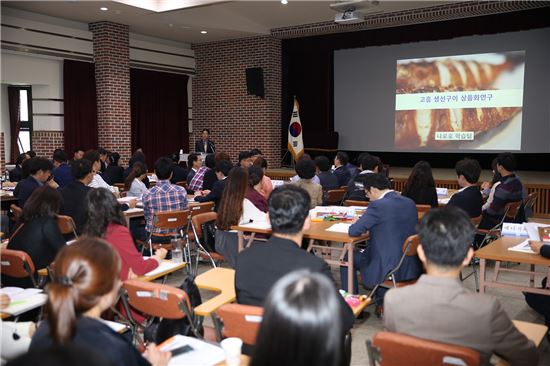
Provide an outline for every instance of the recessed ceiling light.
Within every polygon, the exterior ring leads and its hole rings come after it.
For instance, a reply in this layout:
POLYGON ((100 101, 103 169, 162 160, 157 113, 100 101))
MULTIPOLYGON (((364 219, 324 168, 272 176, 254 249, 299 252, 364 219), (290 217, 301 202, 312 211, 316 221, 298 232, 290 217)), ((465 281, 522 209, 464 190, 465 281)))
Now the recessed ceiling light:
POLYGON ((285 5, 288 4, 288 0, 281 0, 281 4, 285 5))
POLYGON ((173 27, 173 24, 171 23, 168 24, 169 27, 173 27))
POLYGON ((208 32, 204 30, 199 33, 203 34, 207 34, 208 32))
POLYGON ((100 10, 103 11, 108 11, 108 8, 106 7, 100 7, 100 10))

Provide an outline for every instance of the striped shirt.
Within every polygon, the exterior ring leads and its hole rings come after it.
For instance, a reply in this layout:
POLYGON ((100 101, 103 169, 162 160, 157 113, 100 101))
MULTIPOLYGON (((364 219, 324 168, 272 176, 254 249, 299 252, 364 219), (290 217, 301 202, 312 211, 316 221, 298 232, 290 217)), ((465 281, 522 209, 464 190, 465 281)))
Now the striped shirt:
POLYGON ((203 166, 199 168, 199 169, 195 174, 192 179, 190 183, 189 181, 188 188, 193 191, 200 190, 201 190, 203 186, 204 177, 206 173, 211 169, 205 166, 203 166))
POLYGON ((188 208, 187 193, 183 187, 171 184, 169 180, 159 180, 156 185, 144 193, 142 198, 144 211, 144 215, 146 222, 146 231, 153 234, 172 234, 175 233, 168 230, 162 230, 153 228, 153 218, 155 213, 170 211, 183 210, 188 208))
POLYGON ((504 214, 506 204, 512 202, 522 200, 523 192, 523 187, 521 182, 516 175, 512 174, 501 178, 500 183, 495 189, 493 196, 493 200, 485 213, 500 220, 504 214))

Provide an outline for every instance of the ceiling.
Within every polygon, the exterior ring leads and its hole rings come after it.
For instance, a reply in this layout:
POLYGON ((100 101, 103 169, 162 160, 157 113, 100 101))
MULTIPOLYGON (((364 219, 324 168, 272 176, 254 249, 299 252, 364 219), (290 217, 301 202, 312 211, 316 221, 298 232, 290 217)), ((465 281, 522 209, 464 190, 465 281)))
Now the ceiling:
MULTIPOLYGON (((88 23, 96 21, 109 21, 129 25, 131 32, 188 43, 201 43, 227 39, 241 38, 270 33, 271 28, 275 28, 330 21, 334 19, 335 12, 329 8, 329 4, 336 1, 299 1, 289 0, 287 5, 281 4, 280 0, 248 1, 201 1, 211 4, 164 12, 155 12, 111 1, 72 1, 2 1, 2 6, 88 23), (107 7, 109 11, 102 11, 99 7, 107 7), (208 31, 203 35, 201 31, 208 31)), ((440 5, 450 1, 383 1, 378 6, 377 14, 440 5)), ((180 1, 184 7, 186 1, 180 1)), ((195 4, 200 1, 190 1, 195 4)))

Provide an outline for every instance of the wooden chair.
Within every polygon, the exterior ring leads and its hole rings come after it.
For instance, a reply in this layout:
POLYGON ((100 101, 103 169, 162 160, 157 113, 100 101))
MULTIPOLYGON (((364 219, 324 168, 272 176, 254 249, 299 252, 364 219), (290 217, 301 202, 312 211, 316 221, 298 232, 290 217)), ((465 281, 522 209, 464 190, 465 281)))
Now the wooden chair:
POLYGON ((415 283, 417 279, 412 279, 404 281, 397 281, 395 278, 395 273, 399 271, 406 257, 417 256, 417 249, 420 242, 418 234, 408 236, 404 242, 402 249, 402 255, 397 265, 391 270, 387 273, 382 283, 376 285, 367 296, 372 299, 379 287, 390 289, 389 288, 403 287, 415 283))
POLYGON ((11 204, 10 207, 10 209, 12 213, 13 214, 12 219, 17 224, 22 216, 23 212, 22 208, 21 208, 15 204, 11 204))
POLYGON ((118 188, 119 190, 119 192, 121 192, 125 191, 125 184, 123 183, 114 183, 113 186, 118 188))
POLYGON ((214 202, 204 202, 196 205, 190 206, 189 209, 191 212, 191 216, 214 211, 214 206, 215 206, 214 202))
POLYGON ((530 193, 525 201, 524 206, 524 211, 526 219, 531 216, 533 212, 533 208, 538 197, 538 192, 533 192, 531 193, 530 193))
POLYGON ((231 303, 223 305, 216 310, 215 323, 216 330, 220 341, 224 338, 235 337, 239 338, 247 345, 254 346, 256 342, 256 338, 261 324, 264 310, 261 307, 231 303))
POLYGON ((334 190, 330 190, 326 191, 326 204, 329 205, 341 205, 345 195, 347 191, 343 189, 332 189, 334 190))
POLYGON ((369 357, 369 362, 371 366, 400 366, 419 365, 442 366, 449 365, 460 366, 479 366, 481 361, 479 352, 466 347, 427 340, 403 334, 391 332, 379 332, 373 337, 372 341, 367 340, 367 350, 369 357))
POLYGON ((25 252, 17 250, 3 249, 0 252, 1 263, 0 270, 1 274, 16 278, 25 278, 30 277, 34 287, 39 287, 35 277, 35 267, 32 260, 29 255, 25 252))
POLYGON ((155 318, 178 319, 188 317, 194 335, 198 338, 202 339, 202 335, 198 332, 200 326, 198 317, 195 317, 190 302, 188 295, 183 290, 167 285, 137 280, 128 280, 123 283, 122 303, 134 335, 134 337, 138 334, 137 329, 145 329, 155 318), (144 314, 147 318, 141 323, 134 318, 130 307, 144 314))
POLYGON ((521 206, 523 202, 520 200, 518 201, 509 202, 505 206, 504 213, 501 221, 490 229, 477 229, 477 234, 485 235, 482 240, 477 249, 480 248, 497 239, 501 236, 501 230, 504 222, 514 222, 521 206))
POLYGON ((71 234, 73 234, 75 239, 78 239, 78 236, 76 232, 76 226, 74 221, 72 217, 64 215, 57 215, 57 224, 61 233, 64 235, 71 234))
POLYGON ((369 201, 348 200, 347 200, 346 200, 343 202, 344 206, 353 206, 368 207, 369 203, 369 201))
POLYGON ((203 238, 203 232, 202 227, 205 223, 217 220, 217 212, 206 212, 192 216, 192 222, 191 226, 194 236, 195 242, 197 246, 197 253, 194 272, 191 273, 196 274, 198 270, 198 266, 199 258, 208 259, 211 263, 215 269, 221 262, 225 261, 224 257, 220 254, 207 248, 206 243, 202 242, 203 238))
MULTIPOLYGON (((190 219, 191 217, 189 209, 184 210, 168 211, 155 213, 153 217, 153 227, 157 229, 170 231, 172 234, 155 234, 155 236, 162 236, 167 237, 171 236, 175 237, 179 234, 180 236, 185 242, 182 247, 186 262, 190 264, 190 254, 188 233, 190 228, 190 219)), ((168 250, 172 250, 170 242, 167 244, 156 244, 154 249, 162 247, 168 250)), ((148 240, 151 254, 153 253, 152 235, 150 235, 148 240)))
POLYGON ((176 185, 180 186, 186 189, 187 191, 187 183, 184 179, 184 181, 180 181, 176 182, 176 185))

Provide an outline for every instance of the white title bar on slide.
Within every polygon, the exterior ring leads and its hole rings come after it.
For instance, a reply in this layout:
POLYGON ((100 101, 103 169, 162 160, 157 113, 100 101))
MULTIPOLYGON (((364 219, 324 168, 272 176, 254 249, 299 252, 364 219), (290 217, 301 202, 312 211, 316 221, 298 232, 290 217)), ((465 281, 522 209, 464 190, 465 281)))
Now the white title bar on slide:
POLYGON ((517 107, 522 107, 523 103, 523 89, 510 89, 506 90, 490 90, 447 92, 418 93, 406 94, 396 94, 396 110, 420 110, 443 109, 480 108, 517 107))

